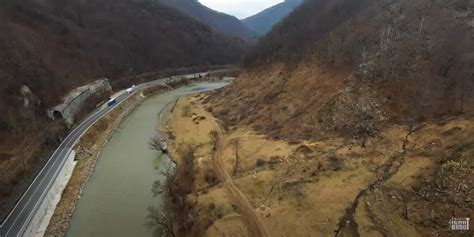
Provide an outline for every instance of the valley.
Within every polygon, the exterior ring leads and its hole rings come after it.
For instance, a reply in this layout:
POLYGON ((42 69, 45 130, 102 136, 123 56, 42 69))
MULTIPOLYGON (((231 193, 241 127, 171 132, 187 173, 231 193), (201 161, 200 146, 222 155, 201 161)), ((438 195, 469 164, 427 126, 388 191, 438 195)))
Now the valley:
POLYGON ((172 0, 124 0, 96 2, 91 0, 6 0, 0 10, 0 236, 172 236, 333 236, 337 237, 354 236, 473 236, 474 213, 474 2, 470 0, 357 1, 345 0, 226 1, 172 0))

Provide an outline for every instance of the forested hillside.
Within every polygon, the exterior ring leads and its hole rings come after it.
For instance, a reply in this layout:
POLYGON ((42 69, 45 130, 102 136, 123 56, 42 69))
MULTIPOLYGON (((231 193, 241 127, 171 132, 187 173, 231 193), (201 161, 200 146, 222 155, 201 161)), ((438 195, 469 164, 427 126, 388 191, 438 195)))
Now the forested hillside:
POLYGON ((235 17, 224 13, 218 12, 207 7, 203 5, 197 0, 158 0, 159 2, 171 7, 175 8, 188 15, 203 23, 208 25, 215 30, 226 34, 231 36, 238 37, 244 39, 252 39, 256 37, 257 33, 245 25, 245 24, 235 17))
POLYGON ((304 1, 302 0, 285 0, 285 1, 269 8, 252 16, 246 18, 242 20, 247 26, 257 32, 261 35, 265 34, 271 30, 273 26, 279 22, 287 16, 297 7, 304 1))
MULTIPOLYGON (((40 156, 47 157, 50 150, 55 147, 66 129, 56 122, 54 124, 46 118, 45 112, 48 107, 58 104, 69 91, 79 86, 105 76, 111 80, 147 72, 186 67, 231 64, 240 63, 244 50, 244 44, 242 40, 224 35, 174 9, 159 4, 150 0, 19 0, 4 0, 0 7, 0 164, 2 170, 8 169, 8 165, 19 158, 23 159, 23 170, 27 171, 26 161, 33 161, 40 156)), ((2 183, 1 196, 10 192, 7 185, 2 183)))
POLYGON ((18 97, 21 85, 27 85, 40 99, 45 107, 58 102, 67 91, 81 84, 102 77, 116 78, 125 75, 170 68, 176 68, 189 66, 227 64, 239 62, 243 51, 242 42, 215 32, 208 27, 176 11, 147 1, 136 1, 126 0, 97 2, 93 1, 60 0, 44 1, 29 0, 15 1, 5 1, 0 8, 0 48, 2 52, 0 58, 1 94, 2 98, 0 108, 2 129, 13 129, 12 122, 18 120, 15 116, 15 112, 22 103, 18 97))

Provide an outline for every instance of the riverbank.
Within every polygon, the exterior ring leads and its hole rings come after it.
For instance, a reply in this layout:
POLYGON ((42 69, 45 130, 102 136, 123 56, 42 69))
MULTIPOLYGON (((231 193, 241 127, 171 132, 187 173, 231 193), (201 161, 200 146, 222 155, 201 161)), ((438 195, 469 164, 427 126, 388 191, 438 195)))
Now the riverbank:
MULTIPOLYGON (((118 127, 148 98, 157 94, 183 87, 190 83, 211 82, 219 80, 219 78, 209 76, 195 80, 181 80, 173 81, 165 85, 147 89, 130 97, 115 108, 108 114, 102 118, 87 131, 74 149, 78 152, 78 163, 68 184, 62 195, 61 200, 54 211, 54 214, 46 232, 46 236, 64 236, 68 230, 74 212, 90 176, 93 172, 95 168, 97 159, 101 154, 102 149, 108 142, 118 127)), ((212 88, 215 86, 220 87, 222 83, 210 83, 210 85, 202 87, 196 85, 189 88, 198 91, 208 87, 212 88)), ((146 140, 141 144, 147 146, 147 141, 149 136, 142 138, 146 140)), ((182 93, 191 93, 186 88, 182 93)), ((153 128, 148 131, 154 131, 153 128)), ((184 89, 177 89, 180 91, 184 89)))
POLYGON ((94 168, 96 161, 99 156, 101 150, 115 130, 119 125, 128 115, 143 99, 140 94, 136 94, 122 103, 116 108, 93 125, 80 140, 75 149, 77 152, 77 164, 56 208, 48 226, 45 236, 64 236, 69 226, 69 221, 73 213, 78 200, 86 183, 94 168))
MULTIPOLYGON (((69 226, 72 215, 83 190, 88 180, 94 169, 97 160, 103 148, 119 126, 137 106, 141 104, 145 99, 154 94, 178 87, 187 83, 187 80, 183 82, 165 86, 159 86, 145 90, 132 96, 112 110, 112 111, 95 123, 83 136, 74 149, 77 151, 77 164, 56 208, 46 231, 45 236, 64 236, 69 226)), ((205 81, 211 78, 204 78, 191 82, 205 81)))
POLYGON ((259 210, 253 209, 254 205, 244 192, 235 183, 237 176, 247 172, 251 175, 255 162, 248 158, 248 152, 259 150, 255 155, 261 155, 262 159, 269 159, 268 155, 281 157, 288 156, 294 148, 285 142, 271 141, 258 134, 253 134, 243 130, 237 131, 231 135, 220 130, 219 126, 211 115, 207 113, 201 103, 206 98, 205 93, 199 95, 180 98, 177 102, 166 130, 169 138, 170 156, 177 164, 176 176, 174 185, 188 187, 187 193, 180 193, 186 201, 184 206, 190 208, 185 208, 180 204, 173 207, 176 231, 177 237, 188 234, 192 236, 221 236, 231 234, 242 236, 249 234, 255 236, 268 236, 267 229, 262 223, 263 217, 259 210), (194 160, 191 167, 187 164, 186 157, 183 157, 183 150, 192 150, 194 160), (191 183, 181 183, 185 179, 182 175, 193 175, 191 183), (234 160, 230 161, 235 154, 239 157, 234 160), (192 221, 185 218, 192 217, 192 221), (193 223, 186 225, 182 223, 193 223))
POLYGON ((474 175, 472 171, 474 150, 474 120, 468 115, 445 118, 435 123, 429 122, 409 126, 394 124, 384 128, 379 136, 368 139, 363 145, 356 139, 333 138, 316 141, 289 142, 269 138, 244 126, 220 128, 212 114, 213 107, 206 103, 206 93, 178 99, 166 131, 169 138, 170 157, 178 164, 174 185, 189 186, 186 193, 181 193, 184 204, 175 203, 173 208, 175 221, 173 226, 177 235, 206 236, 305 236, 309 233, 316 236, 344 236, 354 234, 380 236, 424 236, 436 233, 441 236, 456 236, 461 233, 449 230, 449 220, 453 217, 472 217, 474 208, 471 200, 474 175), (182 151, 191 148, 193 161, 186 161, 182 151))

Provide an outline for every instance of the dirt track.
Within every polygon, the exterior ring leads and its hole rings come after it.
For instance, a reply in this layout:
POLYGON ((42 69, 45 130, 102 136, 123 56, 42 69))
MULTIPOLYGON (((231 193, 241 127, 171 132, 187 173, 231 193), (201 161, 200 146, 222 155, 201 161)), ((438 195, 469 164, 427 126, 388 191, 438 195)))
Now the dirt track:
POLYGON ((259 217, 254 210, 252 205, 244 193, 234 184, 230 175, 225 169, 224 163, 222 159, 223 149, 222 139, 223 135, 221 128, 212 115, 208 114, 205 116, 209 118, 214 130, 217 134, 215 146, 215 151, 213 155, 214 165, 214 171, 218 178, 224 185, 232 202, 237 208, 238 212, 242 215, 244 221, 248 228, 249 236, 269 236, 268 233, 259 217))

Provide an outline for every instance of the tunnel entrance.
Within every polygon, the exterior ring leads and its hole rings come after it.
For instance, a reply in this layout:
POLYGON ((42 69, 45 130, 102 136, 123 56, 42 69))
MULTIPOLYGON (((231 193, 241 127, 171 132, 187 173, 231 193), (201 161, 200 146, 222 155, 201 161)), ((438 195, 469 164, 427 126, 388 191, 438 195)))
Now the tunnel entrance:
POLYGON ((54 111, 53 114, 55 120, 62 119, 63 117, 62 113, 59 111, 54 111))

